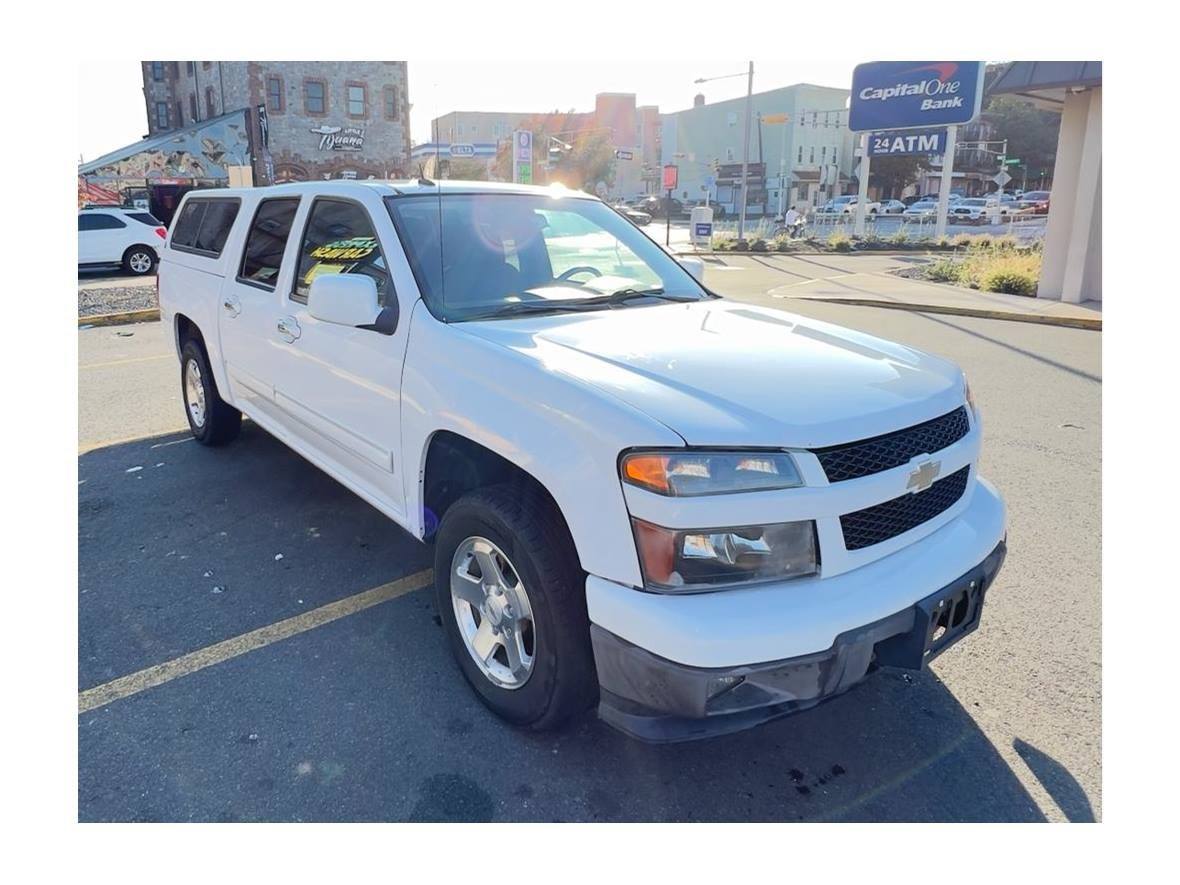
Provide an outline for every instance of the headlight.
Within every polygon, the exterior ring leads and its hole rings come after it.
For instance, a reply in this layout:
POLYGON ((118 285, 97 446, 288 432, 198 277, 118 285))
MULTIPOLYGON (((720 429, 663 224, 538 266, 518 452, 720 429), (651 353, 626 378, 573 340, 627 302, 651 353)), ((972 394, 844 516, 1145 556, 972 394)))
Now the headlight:
POLYGON ((713 529, 668 529, 634 518, 632 522, 645 585, 655 590, 688 592, 715 589, 721 586, 792 578, 816 573, 817 565, 814 525, 809 521, 713 529))
POLYGON ((779 451, 719 452, 678 450, 653 452, 634 452, 623 456, 620 465, 620 474, 624 482, 664 495, 681 497, 792 488, 802 485, 800 475, 789 454, 779 451))
POLYGON ((968 381, 965 374, 963 376, 963 391, 965 400, 973 417, 978 415, 978 413, 968 381))

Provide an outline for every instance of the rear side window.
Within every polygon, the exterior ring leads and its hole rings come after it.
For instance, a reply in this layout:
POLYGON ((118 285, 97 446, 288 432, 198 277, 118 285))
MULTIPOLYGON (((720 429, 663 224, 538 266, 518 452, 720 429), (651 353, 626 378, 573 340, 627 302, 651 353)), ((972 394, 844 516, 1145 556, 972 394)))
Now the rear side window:
POLYGON ((273 289, 280 269, 284 251, 299 203, 299 199, 269 199, 261 202, 248 233, 239 276, 241 281, 273 289))
POLYGON ((320 198, 313 203, 301 247, 298 271, 291 299, 306 303, 311 283, 319 275, 329 273, 359 273, 373 278, 377 285, 379 303, 384 306, 391 299, 392 290, 386 263, 367 210, 359 204, 340 200, 320 198))
POLYGON ((111 230, 125 228, 126 224, 120 219, 115 216, 104 213, 80 213, 79 218, 79 231, 111 230))
POLYGON ((131 218, 139 222, 152 227, 163 227, 162 222, 149 213, 145 212, 130 212, 126 214, 131 218))
POLYGON ((218 257, 223 248, 239 209, 240 203, 237 199, 202 199, 187 202, 177 219, 171 242, 172 247, 185 251, 194 251, 210 257, 218 257))

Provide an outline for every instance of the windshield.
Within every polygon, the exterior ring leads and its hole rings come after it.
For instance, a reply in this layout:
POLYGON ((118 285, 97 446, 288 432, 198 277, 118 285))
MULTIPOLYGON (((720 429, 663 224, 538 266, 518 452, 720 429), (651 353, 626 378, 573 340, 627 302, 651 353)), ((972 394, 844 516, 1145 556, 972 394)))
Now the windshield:
POLYGON ((521 313, 592 309, 665 300, 701 300, 710 297, 674 259, 615 210, 597 200, 549 195, 484 193, 388 197, 386 202, 430 312, 446 321, 513 316, 521 313))
POLYGON ((984 199, 978 198, 970 198, 962 201, 964 206, 986 206, 988 202, 984 199))

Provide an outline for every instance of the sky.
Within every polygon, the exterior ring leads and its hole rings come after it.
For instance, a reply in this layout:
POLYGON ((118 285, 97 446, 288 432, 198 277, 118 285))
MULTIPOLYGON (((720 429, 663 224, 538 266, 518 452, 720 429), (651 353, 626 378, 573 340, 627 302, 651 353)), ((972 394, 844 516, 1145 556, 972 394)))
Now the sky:
MULTIPOLYGON (((663 113, 690 107, 698 90, 711 102, 745 95, 747 60, 624 61, 571 61, 539 60, 532 62, 410 59, 408 63, 411 133, 414 144, 430 140, 430 120, 453 110, 521 112, 592 111, 596 92, 635 92, 638 104, 656 104, 663 113), (742 76, 697 85, 694 79, 735 73, 742 76)), ((141 139, 148 129, 138 61, 93 61, 80 64, 79 154, 84 162, 141 139)), ((848 88, 856 60, 825 60, 761 61, 755 57, 754 91, 761 92, 801 82, 848 88)))

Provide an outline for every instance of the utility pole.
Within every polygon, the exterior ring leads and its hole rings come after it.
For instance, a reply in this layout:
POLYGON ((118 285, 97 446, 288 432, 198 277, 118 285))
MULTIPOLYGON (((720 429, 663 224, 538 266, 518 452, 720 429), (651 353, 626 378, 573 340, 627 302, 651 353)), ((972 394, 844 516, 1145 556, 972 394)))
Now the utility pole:
POLYGON ((752 101, 752 89, 754 70, 753 62, 750 60, 748 70, 748 86, 745 113, 745 126, 741 186, 741 197, 739 221, 737 234, 738 242, 743 241, 747 207, 748 177, 749 150, 752 101))

